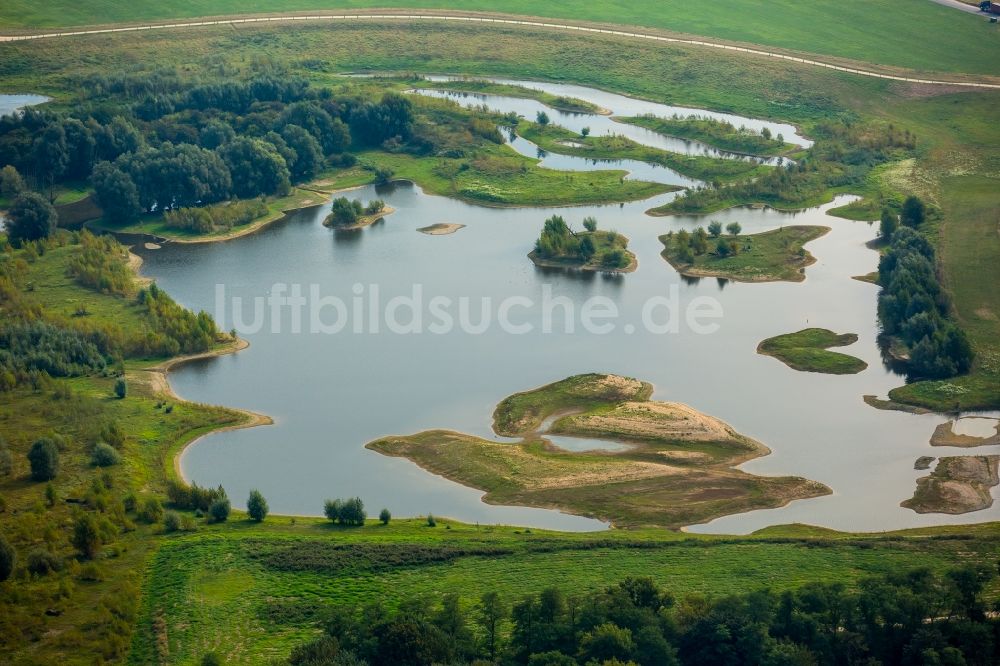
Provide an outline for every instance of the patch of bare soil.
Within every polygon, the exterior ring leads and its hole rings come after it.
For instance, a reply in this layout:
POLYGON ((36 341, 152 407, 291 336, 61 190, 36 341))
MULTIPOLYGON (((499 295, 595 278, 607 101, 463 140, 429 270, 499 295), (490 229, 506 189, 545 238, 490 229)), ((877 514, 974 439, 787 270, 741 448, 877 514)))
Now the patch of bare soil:
MULTIPOLYGON (((954 432, 955 421, 949 421, 941 424, 936 427, 930 439, 930 445, 935 446, 949 446, 970 448, 981 446, 1000 445, 1000 420, 990 419, 996 421, 996 431, 993 435, 982 437, 964 434, 959 434, 954 432)), ((982 418, 980 417, 965 417, 969 418, 982 418)))
POLYGON ((961 514, 989 508, 993 503, 990 489, 1000 483, 998 476, 998 465, 1000 465, 1000 454, 989 456, 958 456, 941 458, 933 473, 917 480, 917 488, 912 498, 901 503, 901 506, 911 509, 918 513, 932 513, 961 514))

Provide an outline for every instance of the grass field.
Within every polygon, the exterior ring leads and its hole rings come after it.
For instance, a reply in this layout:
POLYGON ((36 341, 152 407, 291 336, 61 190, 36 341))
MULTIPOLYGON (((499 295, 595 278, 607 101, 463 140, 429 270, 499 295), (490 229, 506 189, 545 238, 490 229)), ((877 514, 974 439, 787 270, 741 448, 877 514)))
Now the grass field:
MULTIPOLYGON (((793 0, 740 0, 723 8, 711 3, 691 1, 666 4, 652 0, 599 3, 571 0, 542 4, 525 0, 515 0, 503 4, 504 13, 642 26, 919 70, 999 74, 995 54, 1000 36, 982 19, 929 2, 911 0, 902 7, 897 0, 843 0, 833 3, 804 3, 793 0)), ((211 15, 398 7, 402 8, 496 11, 497 4, 482 0, 216 0, 209 5, 193 0, 171 0, 161 3, 131 3, 120 0, 59 1, 40 3, 24 0, 7 0, 0 9, 0 25, 16 28, 150 21, 211 15)))
POLYGON ((828 348, 850 345, 857 341, 857 335, 853 334, 838 335, 826 329, 813 328, 766 339, 759 344, 757 349, 758 353, 774 357, 796 370, 832 374, 855 374, 867 368, 867 363, 850 355, 829 351, 828 348))
POLYGON ((694 277, 720 277, 745 282, 791 281, 799 282, 805 279, 805 268, 815 262, 815 258, 804 248, 805 244, 824 235, 829 231, 828 227, 792 226, 750 235, 722 236, 722 240, 735 242, 739 252, 734 255, 722 256, 716 253, 717 239, 708 238, 708 251, 700 255, 693 255, 690 262, 683 259, 676 235, 666 234, 659 238, 665 247, 661 255, 682 274, 694 277))
MULTIPOLYGON (((932 538, 897 535, 860 539, 833 532, 792 528, 772 529, 761 536, 725 539, 674 535, 658 531, 575 535, 511 528, 470 526, 439 519, 437 528, 427 528, 423 520, 395 521, 385 528, 372 523, 360 529, 335 528, 315 520, 273 518, 258 526, 243 522, 164 539, 151 561, 130 663, 194 663, 207 651, 216 651, 232 663, 265 664, 314 634, 325 611, 334 606, 356 607, 379 599, 392 609, 402 600, 423 596, 434 601, 446 593, 457 593, 467 608, 486 591, 498 591, 508 603, 553 585, 570 596, 605 587, 626 576, 650 576, 680 599, 697 594, 713 597, 768 587, 778 592, 810 581, 854 583, 866 576, 925 566, 940 572, 958 561, 992 564, 1000 538, 995 525, 972 528, 982 536, 940 534, 932 538)), ((999 594, 995 582, 989 596, 999 594)))

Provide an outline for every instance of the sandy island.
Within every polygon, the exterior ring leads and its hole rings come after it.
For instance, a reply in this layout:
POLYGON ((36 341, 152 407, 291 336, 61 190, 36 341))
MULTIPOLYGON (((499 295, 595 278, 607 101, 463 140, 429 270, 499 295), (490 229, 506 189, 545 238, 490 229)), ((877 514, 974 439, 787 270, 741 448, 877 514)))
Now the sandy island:
POLYGON ((418 228, 417 231, 429 235, 445 235, 452 234, 466 226, 465 224, 451 223, 437 223, 429 226, 418 228))

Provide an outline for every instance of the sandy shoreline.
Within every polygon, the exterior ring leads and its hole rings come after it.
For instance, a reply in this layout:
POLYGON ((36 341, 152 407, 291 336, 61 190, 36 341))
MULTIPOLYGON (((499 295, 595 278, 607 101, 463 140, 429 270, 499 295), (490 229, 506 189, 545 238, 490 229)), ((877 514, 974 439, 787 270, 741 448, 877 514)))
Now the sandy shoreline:
MULTIPOLYGON (((174 369, 190 362, 236 353, 249 347, 249 342, 238 337, 233 344, 201 353, 176 357, 150 367, 139 370, 137 380, 146 384, 154 395, 161 395, 178 402, 188 402, 175 393, 168 379, 168 373, 174 369)), ((173 469, 178 478, 187 483, 181 469, 181 460, 191 445, 212 434, 275 423, 270 416, 255 412, 226 406, 225 409, 241 414, 245 417, 243 421, 213 429, 186 442, 173 458, 173 469)))

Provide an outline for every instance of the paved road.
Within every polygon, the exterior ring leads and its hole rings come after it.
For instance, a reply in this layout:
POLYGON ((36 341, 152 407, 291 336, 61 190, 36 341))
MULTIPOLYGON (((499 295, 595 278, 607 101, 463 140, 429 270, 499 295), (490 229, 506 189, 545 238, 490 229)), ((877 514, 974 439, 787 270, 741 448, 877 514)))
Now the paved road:
POLYGON ((321 21, 349 22, 372 21, 393 21, 417 23, 424 21, 458 22, 530 27, 572 32, 603 34, 626 38, 698 46, 784 60, 806 65, 834 70, 861 76, 920 84, 969 87, 1000 90, 1000 84, 972 80, 956 81, 907 77, 836 65, 831 63, 753 48, 742 47, 712 41, 671 37, 653 34, 584 26, 564 23, 449 14, 429 11, 418 14, 385 14, 362 12, 351 14, 285 15, 142 25, 111 28, 0 36, 0 42, 9 42, 72 37, 86 35, 178 29, 207 26, 304 21, 316 22, 321 21))
POLYGON ((967 4, 958 0, 931 0, 931 1, 944 6, 975 14, 980 14, 980 11, 977 6, 967 4))

